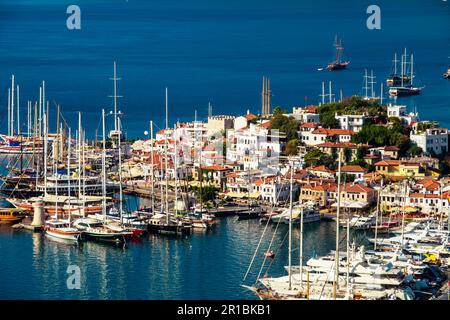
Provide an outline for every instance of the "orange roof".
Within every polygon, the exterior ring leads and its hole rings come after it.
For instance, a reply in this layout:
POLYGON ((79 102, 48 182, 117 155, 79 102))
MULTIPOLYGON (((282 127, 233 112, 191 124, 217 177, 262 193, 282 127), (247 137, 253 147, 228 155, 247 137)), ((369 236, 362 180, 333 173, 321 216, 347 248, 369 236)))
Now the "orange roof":
POLYGON ((304 123, 303 123, 299 126, 302 128, 315 128, 319 126, 319 124, 318 123, 310 122, 306 122, 304 123))
POLYGON ((323 165, 321 166, 319 166, 307 168, 308 171, 315 171, 324 172, 333 173, 334 175, 334 171, 329 169, 323 165))
POLYGON ((259 179, 255 181, 254 184, 254 185, 259 186, 263 184, 265 182, 261 179, 259 179))
POLYGON ((231 170, 231 169, 223 167, 223 166, 216 165, 212 165, 210 166, 205 166, 201 168, 204 170, 220 171, 224 171, 231 170))
POLYGON ((231 172, 227 174, 226 177, 229 178, 233 178, 238 176, 237 172, 231 172))
POLYGON ((346 172, 365 172, 368 170, 358 165, 345 165, 341 167, 341 171, 346 172))
POLYGON ((342 191, 356 193, 364 192, 366 193, 374 191, 374 189, 370 187, 365 186, 360 184, 354 183, 347 183, 342 186, 342 191))
POLYGON ((357 144, 349 142, 334 142, 326 141, 326 142, 316 145, 316 147, 331 148, 357 148, 358 146, 357 144))
POLYGON ((375 162, 375 166, 397 166, 401 164, 400 160, 382 160, 376 163, 375 162))
POLYGON ((305 185, 301 188, 315 191, 333 191, 337 190, 337 185, 333 183, 325 183, 327 184, 311 185, 312 184, 305 185))
POLYGON ((317 106, 313 105, 308 105, 310 106, 306 106, 305 109, 307 111, 310 113, 316 113, 317 111, 317 106))
POLYGON ((272 122, 271 120, 269 121, 268 121, 262 124, 260 124, 260 127, 265 128, 269 128, 271 126, 272 122))
POLYGON ((351 135, 355 134, 354 132, 350 130, 338 129, 332 129, 318 128, 311 132, 314 134, 323 134, 327 136, 344 135, 351 135))
POLYGON ((251 113, 248 114, 247 114, 244 116, 247 120, 252 121, 250 120, 254 120, 258 118, 257 116, 251 113))

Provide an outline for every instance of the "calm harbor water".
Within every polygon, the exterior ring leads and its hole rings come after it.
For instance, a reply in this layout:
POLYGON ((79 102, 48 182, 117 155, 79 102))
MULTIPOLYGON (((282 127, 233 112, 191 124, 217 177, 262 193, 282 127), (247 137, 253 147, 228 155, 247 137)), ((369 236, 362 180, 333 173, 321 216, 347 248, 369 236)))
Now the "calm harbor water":
MULTIPOLYGON (((4 226, 0 227, 0 260, 2 264, 2 271, 0 275, 0 299, 255 299, 254 295, 240 286, 263 230, 258 220, 236 221, 237 217, 222 218, 215 231, 204 233, 196 233, 189 237, 180 239, 150 235, 137 242, 128 243, 126 249, 89 242, 76 246, 57 242, 40 233, 12 229, 4 226), (68 276, 66 272, 69 265, 78 265, 81 271, 81 289, 68 290, 66 283, 68 276)), ((304 245, 306 258, 315 254, 322 255, 334 248, 335 223, 323 222, 305 227, 304 245)), ((269 271, 269 275, 284 275, 283 265, 287 265, 287 226, 280 226, 274 238, 273 249, 280 248, 269 271)), ((245 284, 254 282, 262 264, 263 255, 273 235, 274 227, 269 226, 267 234, 264 238, 263 245, 245 284)), ((295 227, 293 237, 293 262, 298 263, 299 229, 295 227)))
MULTIPOLYGON (((421 96, 398 100, 411 110, 416 107, 423 119, 435 119, 450 127, 448 104, 450 96, 450 81, 442 80, 442 74, 450 63, 449 3, 440 0, 376 1, 382 10, 382 30, 371 31, 366 28, 366 9, 373 1, 350 0, 346 1, 318 0, 314 1, 206 0, 177 1, 173 0, 76 0, 82 11, 82 31, 69 31, 66 27, 66 9, 73 1, 57 0, 1 0, 0 8, 0 132, 6 132, 7 94, 11 73, 21 86, 22 118, 26 122, 26 99, 38 100, 39 82, 45 79, 50 101, 50 117, 55 114, 55 103, 59 103, 64 117, 75 128, 78 110, 83 113, 83 124, 91 138, 99 127, 101 108, 111 109, 112 81, 112 62, 117 59, 119 74, 120 109, 124 112, 123 123, 129 137, 142 137, 151 119, 161 128, 164 120, 164 87, 169 86, 170 122, 192 120, 197 109, 199 118, 205 118, 210 100, 215 114, 243 114, 248 109, 257 114, 260 109, 261 77, 270 75, 273 104, 288 108, 307 103, 317 103, 322 81, 333 81, 333 93, 339 96, 339 89, 346 95, 361 94, 363 68, 373 69, 379 85, 389 73, 394 52, 406 47, 415 54, 417 81, 426 86, 421 96), (333 72, 317 71, 333 59, 332 43, 336 33, 343 37, 346 57, 352 61, 347 71, 333 72)), ((57 243, 40 234, 0 227, 0 299, 250 299, 255 297, 240 286, 263 230, 258 221, 236 221, 236 216, 222 219, 216 230, 182 239, 148 237, 123 249, 91 243, 78 247, 57 243), (79 265, 83 284, 80 290, 67 290, 67 270, 68 265, 79 265)), ((305 228, 305 256, 325 254, 334 248, 335 225, 329 221, 305 228)), ((269 274, 282 276, 287 259, 286 225, 275 236, 275 248, 280 247, 269 274)), ((246 283, 251 285, 259 271, 265 250, 260 251, 246 283)), ((263 242, 266 249, 272 235, 270 231, 263 242)), ((298 247, 298 228, 293 236, 298 247)), ((295 264, 298 259, 297 250, 293 252, 295 264)))

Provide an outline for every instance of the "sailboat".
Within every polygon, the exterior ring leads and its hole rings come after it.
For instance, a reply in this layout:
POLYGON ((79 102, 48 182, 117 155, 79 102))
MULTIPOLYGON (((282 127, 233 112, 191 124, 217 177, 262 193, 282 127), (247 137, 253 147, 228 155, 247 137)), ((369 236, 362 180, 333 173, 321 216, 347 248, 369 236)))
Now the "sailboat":
POLYGON ((400 82, 395 82, 398 84, 393 84, 389 89, 389 94, 394 97, 401 96, 406 96, 417 95, 421 93, 423 87, 417 87, 413 85, 414 75, 414 61, 413 54, 411 54, 410 61, 411 62, 407 62, 407 58, 406 47, 402 56, 400 82), (409 71, 409 78, 407 72, 407 67, 408 63, 410 66, 409 71))
MULTIPOLYGON (((181 221, 175 218, 169 211, 168 186, 168 157, 167 153, 168 147, 168 141, 166 137, 166 141, 164 159, 165 166, 164 171, 164 177, 163 174, 163 165, 162 161, 160 162, 161 190, 161 209, 159 213, 155 213, 148 221, 148 232, 169 235, 181 235, 190 233, 191 229, 191 226, 185 224, 181 221), (165 197, 163 191, 163 176, 165 183, 165 197)), ((168 128, 168 91, 166 87, 165 94, 166 120, 166 128, 168 128)))
POLYGON ((125 242, 126 238, 129 234, 120 229, 115 226, 108 225, 106 219, 106 212, 107 208, 106 201, 106 196, 105 181, 106 177, 105 164, 105 116, 105 112, 103 108, 102 113, 103 137, 102 168, 102 174, 103 192, 102 203, 103 221, 92 218, 82 218, 78 219, 74 222, 74 226, 81 231, 81 235, 82 239, 87 240, 119 244, 125 242))
POLYGON ((411 84, 411 79, 410 75, 406 74, 405 70, 404 69, 404 55, 402 55, 401 66, 401 72, 399 75, 398 71, 397 64, 399 61, 397 58, 397 53, 394 54, 393 67, 393 71, 388 77, 386 80, 386 84, 389 86, 397 86, 402 84, 407 85, 411 84))
POLYGON ((336 52, 335 60, 333 62, 329 63, 326 69, 330 71, 333 71, 345 69, 350 63, 350 61, 343 61, 342 58, 343 49, 344 49, 342 45, 342 39, 339 39, 339 42, 337 37, 336 35, 334 45, 336 52))
MULTIPOLYGON (((50 237, 66 240, 76 241, 80 240, 80 234, 81 234, 79 230, 71 226, 71 215, 70 211, 69 211, 67 220, 58 220, 58 207, 56 202, 56 207, 55 218, 52 220, 46 221, 45 226, 45 234, 50 237)), ((70 169, 70 162, 71 152, 70 143, 71 145, 70 138, 70 127, 69 130, 68 148, 67 161, 67 165, 70 169)), ((69 186, 69 191, 70 189, 70 178, 68 182, 69 186)), ((69 192, 69 202, 70 200, 70 191, 69 192)), ((55 147, 52 151, 55 152, 55 147)), ((56 187, 56 191, 58 190, 56 187)), ((70 201, 69 206, 70 208, 70 201)))

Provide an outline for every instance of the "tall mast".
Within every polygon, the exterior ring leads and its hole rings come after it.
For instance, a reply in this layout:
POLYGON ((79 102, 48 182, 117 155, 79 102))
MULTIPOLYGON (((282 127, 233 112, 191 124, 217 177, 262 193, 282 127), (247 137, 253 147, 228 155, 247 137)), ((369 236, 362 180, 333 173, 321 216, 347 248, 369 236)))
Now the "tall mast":
POLYGON ((302 205, 301 209, 300 226, 300 237, 299 252, 300 250, 299 257, 299 262, 300 278, 300 282, 303 287, 303 243, 304 215, 304 209, 302 205))
POLYGON ((332 101, 332 83, 333 82, 329 81, 329 103, 333 102, 332 101))
POLYGON ((82 131, 81 124, 81 112, 79 112, 78 126, 77 144, 78 146, 78 197, 81 201, 81 158, 81 129, 82 131))
POLYGON ((378 226, 379 223, 378 223, 380 212, 380 205, 381 193, 383 189, 383 180, 381 180, 380 189, 377 196, 376 216, 375 225, 375 232, 374 239, 375 237, 374 245, 374 249, 376 252, 377 246, 378 226))
POLYGON ((336 56, 335 61, 338 62, 339 60, 339 54, 338 43, 338 39, 336 34, 335 36, 335 42, 334 44, 336 52, 336 56))
POLYGON ((321 93, 322 100, 322 104, 326 103, 325 102, 325 95, 326 97, 325 92, 325 85, 323 80, 322 82, 322 95, 321 93))
POLYGON ((271 106, 270 101, 271 97, 270 80, 270 78, 268 78, 267 81, 267 104, 266 113, 269 114, 270 114, 271 110, 271 106))
POLYGON ((177 205, 178 201, 178 171, 177 146, 177 126, 175 123, 174 128, 174 167, 175 187, 175 203, 174 207, 175 211, 175 215, 179 214, 178 213, 177 205))
POLYGON ((165 181, 165 198, 166 216, 166 223, 169 224, 169 209, 168 190, 168 161, 167 157, 168 141, 167 136, 166 139, 166 143, 164 155, 165 161, 165 175, 164 173, 165 181))
POLYGON ((11 136, 11 92, 9 87, 8 90, 8 136, 11 136))
POLYGON ((404 185, 404 198, 402 208, 402 225, 401 242, 401 248, 403 248, 404 242, 404 233, 405 215, 405 208, 407 192, 407 180, 405 180, 404 185))
POLYGON ((85 151, 85 130, 83 129, 81 129, 81 142, 82 162, 82 178, 83 198, 83 210, 85 213, 86 201, 86 175, 85 168, 86 170, 85 151))
POLYGON ((410 64, 411 64, 410 68, 411 74, 410 72, 411 76, 410 74, 411 78, 410 82, 411 86, 413 84, 413 80, 414 76, 413 71, 414 66, 413 61, 413 53, 411 53, 411 59, 410 64))
POLYGON ((20 127, 20 88, 18 84, 17 87, 17 134, 19 135, 21 134, 20 127))
POLYGON ((103 221, 105 224, 106 220, 106 156, 105 154, 106 142, 105 135, 106 137, 105 126, 105 111, 106 110, 102 109, 102 207, 103 221))
POLYGON ((27 136, 30 137, 31 123, 31 101, 28 101, 27 110, 27 136))
POLYGON ((365 69, 364 80, 365 97, 367 100, 368 98, 368 80, 367 69, 365 69))
POLYGON ((370 75, 371 82, 370 80, 371 86, 371 97, 374 98, 374 82, 375 84, 374 79, 375 77, 373 75, 373 70, 371 70, 371 77, 370 75))
POLYGON ((266 90, 265 83, 265 77, 263 76, 262 93, 261 92, 262 100, 262 113, 261 111, 262 116, 265 116, 266 114, 266 99, 265 94, 266 90))
POLYGON ((43 117, 44 137, 44 166, 43 170, 44 174, 44 196, 48 195, 47 194, 47 161, 48 145, 48 141, 47 122, 46 114, 44 111, 43 117))
POLYGON ((394 64, 394 75, 397 75, 397 61, 398 63, 397 57, 397 53, 395 53, 394 56, 394 62, 393 60, 394 64))
POLYGON ((166 86, 165 91, 165 109, 166 113, 165 124, 165 129, 168 129, 169 128, 168 123, 168 89, 166 86))
POLYGON ((39 137, 42 137, 42 123, 41 125, 42 119, 42 86, 40 86, 39 91, 39 108, 38 125, 39 137))
POLYGON ((337 201, 336 224, 336 237, 335 260, 335 276, 333 290, 334 299, 336 299, 337 291, 339 288, 339 231, 340 217, 341 183, 341 168, 342 148, 339 152, 338 157, 338 176, 337 197, 337 201))
POLYGON ((14 116, 15 108, 14 110, 15 98, 15 77, 16 76, 12 75, 11 82, 11 135, 14 135, 14 116))
POLYGON ((152 211, 153 215, 155 211, 155 207, 154 205, 155 201, 154 186, 154 159, 153 134, 153 121, 150 121, 150 125, 151 153, 151 183, 152 203, 152 211))
POLYGON ((119 78, 117 78, 117 70, 116 61, 114 61, 114 65, 113 67, 114 69, 113 74, 113 78, 110 80, 113 80, 114 86, 114 94, 112 97, 114 101, 114 129, 117 133, 118 127, 118 117, 117 102, 117 98, 121 97, 117 95, 117 81, 121 79, 119 78))
POLYGON ((45 104, 45 81, 42 81, 42 105, 41 103, 42 109, 43 109, 42 114, 44 114, 45 104))
POLYGON ((69 210, 68 219, 69 225, 70 227, 71 217, 71 170, 71 129, 69 126, 68 131, 68 137, 67 141, 68 143, 67 162, 67 169, 68 189, 68 204, 69 210))
POLYGON ((383 101, 383 82, 381 82, 380 95, 380 105, 382 105, 383 101))
POLYGON ((291 271, 292 265, 292 219, 293 199, 293 161, 291 162, 290 175, 290 194, 289 215, 289 247, 288 251, 289 251, 288 259, 289 279, 289 290, 293 289, 292 288, 292 269, 291 271))
POLYGON ((123 224, 123 200, 122 181, 122 163, 121 156, 122 158, 121 149, 121 121, 119 117, 118 120, 118 124, 119 134, 118 139, 119 159, 119 205, 120 219, 120 223, 123 224))

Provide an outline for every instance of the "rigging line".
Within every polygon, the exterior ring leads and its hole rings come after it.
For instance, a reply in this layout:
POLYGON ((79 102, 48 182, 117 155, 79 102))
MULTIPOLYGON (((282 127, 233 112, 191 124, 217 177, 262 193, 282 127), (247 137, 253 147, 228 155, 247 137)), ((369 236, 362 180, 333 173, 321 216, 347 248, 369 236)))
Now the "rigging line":
MULTIPOLYGON (((276 227, 273 233, 271 241, 267 250, 268 251, 269 251, 272 245, 277 231, 279 226, 282 219, 279 219, 277 223, 276 227)), ((267 259, 266 255, 264 259, 264 260, 257 278, 256 281, 258 281, 262 272, 264 266, 267 259)), ((280 245, 278 249, 278 250, 280 249, 282 244, 284 241, 283 239, 283 241, 280 245)), ((268 270, 269 270, 271 263, 266 271, 266 274, 268 270)), ((286 233, 285 238, 286 236, 289 233, 286 233)), ((292 194, 293 193, 290 193, 290 197, 292 194)), ((281 188, 280 191, 281 193, 281 188)), ((256 282, 255 283, 256 285, 256 282)))
MULTIPOLYGON (((278 247, 277 251, 279 250, 284 243, 288 235, 288 232, 286 232, 284 237, 282 241, 278 247)), ((267 274, 270 269, 272 265, 275 260, 275 257, 270 263, 266 270, 265 275, 267 275, 267 274)), ((260 280, 260 275, 262 272, 263 267, 261 267, 260 272, 256 281, 255 280, 255 285, 258 280, 259 278, 260 280)), ((267 258, 266 256, 265 259, 267 258)))
MULTIPOLYGON (((261 236, 256 249, 252 258, 250 264, 244 277, 241 283, 243 283, 248 275, 254 261, 256 257, 257 252, 262 242, 262 240, 268 227, 270 220, 272 214, 275 206, 275 203, 273 203, 270 208, 270 211, 269 218, 266 223, 266 225, 261 236)), ((277 195, 276 200, 278 200, 279 195, 281 192, 281 187, 277 195)))

